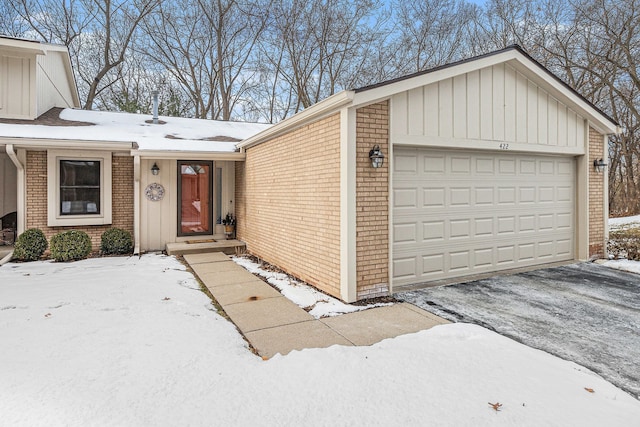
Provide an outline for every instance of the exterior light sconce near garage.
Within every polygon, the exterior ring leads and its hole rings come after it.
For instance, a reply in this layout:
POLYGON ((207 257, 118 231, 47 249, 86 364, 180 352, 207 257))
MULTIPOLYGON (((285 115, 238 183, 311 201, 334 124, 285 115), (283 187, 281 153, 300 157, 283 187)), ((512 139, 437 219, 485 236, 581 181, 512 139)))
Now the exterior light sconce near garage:
POLYGON ((383 166, 384 160, 384 155, 381 151, 379 145, 374 145, 374 147, 370 150, 369 155, 371 162, 373 168, 379 168, 383 166))
POLYGON ((601 172, 601 173, 604 172, 605 168, 607 165, 608 164, 604 162, 602 158, 594 160, 593 164, 596 171, 601 172))
POLYGON ((157 176, 159 173, 160 169, 157 164, 157 163, 154 162, 153 167, 152 165, 151 171, 154 176, 157 176))

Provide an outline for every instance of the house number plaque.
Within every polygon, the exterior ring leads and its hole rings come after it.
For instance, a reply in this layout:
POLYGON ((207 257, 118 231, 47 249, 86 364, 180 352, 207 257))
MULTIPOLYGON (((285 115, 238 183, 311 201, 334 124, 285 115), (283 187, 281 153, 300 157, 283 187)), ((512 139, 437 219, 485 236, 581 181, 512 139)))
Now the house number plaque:
POLYGON ((165 193, 165 189, 161 184, 157 183, 151 183, 146 187, 145 191, 145 195, 149 201, 159 201, 163 199, 165 193))

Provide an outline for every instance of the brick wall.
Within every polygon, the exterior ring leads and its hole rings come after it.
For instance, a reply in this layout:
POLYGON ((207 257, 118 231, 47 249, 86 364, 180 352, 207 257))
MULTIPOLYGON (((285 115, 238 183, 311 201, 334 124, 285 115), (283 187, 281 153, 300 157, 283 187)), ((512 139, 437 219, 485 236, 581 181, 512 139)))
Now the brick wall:
POLYGON ((335 114, 248 149, 245 164, 238 164, 236 168, 236 213, 238 218, 237 231, 238 238, 246 242, 249 252, 332 295, 340 297, 340 114, 335 114))
POLYGON ((389 165, 390 161, 389 150, 389 112, 388 101, 357 109, 356 115, 356 251, 357 299, 389 295, 389 273, 388 269, 389 255, 389 165), (376 143, 386 157, 382 168, 372 168, 368 153, 376 143))
POLYGON ((114 156, 112 160, 112 225, 68 227, 47 227, 47 151, 28 151, 26 162, 26 187, 27 191, 26 206, 27 217, 26 222, 26 228, 40 228, 49 240, 57 232, 75 229, 85 231, 91 237, 94 250, 99 250, 101 234, 108 228, 117 227, 127 230, 133 234, 134 205, 133 196, 133 158, 128 156, 124 157, 114 156))
POLYGON ((607 172, 597 172, 593 166, 593 160, 602 159, 604 150, 604 137, 593 128, 589 128, 589 139, 588 143, 589 151, 588 167, 589 193, 589 257, 595 256, 604 257, 604 251, 605 231, 604 226, 604 200, 605 196, 604 191, 607 172))

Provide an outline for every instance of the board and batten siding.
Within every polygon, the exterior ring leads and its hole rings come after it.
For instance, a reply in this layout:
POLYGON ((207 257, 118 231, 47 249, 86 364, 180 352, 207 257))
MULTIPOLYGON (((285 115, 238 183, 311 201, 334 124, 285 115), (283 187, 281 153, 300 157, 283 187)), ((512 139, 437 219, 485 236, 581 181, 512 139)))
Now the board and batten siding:
MULTIPOLYGON (((142 251, 149 251, 164 250, 167 243, 211 238, 224 239, 224 229, 222 225, 216 224, 215 210, 216 196, 215 192, 216 184, 214 175, 214 189, 213 198, 214 204, 211 208, 214 214, 214 230, 210 235, 178 236, 178 217, 177 212, 179 204, 178 193, 178 171, 176 159, 141 159, 140 190, 141 194, 140 207, 141 220, 140 229, 140 246, 142 251), (165 190, 164 197, 157 201, 151 201, 145 197, 145 188, 152 183, 161 184, 165 190), (160 170, 158 175, 153 175, 151 171, 153 164, 157 164, 160 170)), ((223 217, 227 212, 234 213, 235 181, 235 161, 214 161, 214 174, 216 168, 222 168, 222 202, 221 213, 223 217)), ((191 160, 187 154, 182 160, 191 160)))
POLYGON ((583 154, 586 120, 508 64, 498 64, 396 94, 392 97, 391 110, 393 143, 439 146, 451 146, 453 142, 460 142, 455 146, 464 147, 491 148, 478 146, 477 141, 495 141, 518 144, 518 149, 527 151, 527 144, 540 146, 534 151, 542 151, 546 147, 564 147, 573 154, 583 154))
POLYGON ((31 96, 33 87, 32 82, 33 75, 31 63, 32 59, 25 57, 18 57, 7 54, 0 53, 0 118, 17 119, 28 119, 32 118, 32 102, 31 96))
POLYGON ((37 57, 36 62, 37 117, 54 107, 61 107, 74 108, 72 89, 68 80, 62 52, 50 52, 46 55, 41 55, 37 57))

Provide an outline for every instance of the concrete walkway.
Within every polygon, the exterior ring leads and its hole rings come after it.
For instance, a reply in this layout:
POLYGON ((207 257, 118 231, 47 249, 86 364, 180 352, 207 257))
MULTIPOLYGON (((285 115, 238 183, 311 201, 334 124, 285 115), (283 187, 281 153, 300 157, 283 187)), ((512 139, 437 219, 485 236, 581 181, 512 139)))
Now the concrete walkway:
POLYGON ((272 287, 231 260, 230 257, 220 252, 183 255, 186 261, 238 328, 262 357, 269 358, 278 353, 285 355, 293 350, 301 350, 305 348, 321 348, 333 345, 362 346, 370 345, 385 339, 430 328, 448 321, 432 314, 408 303, 401 303, 318 320, 289 300, 272 287))

